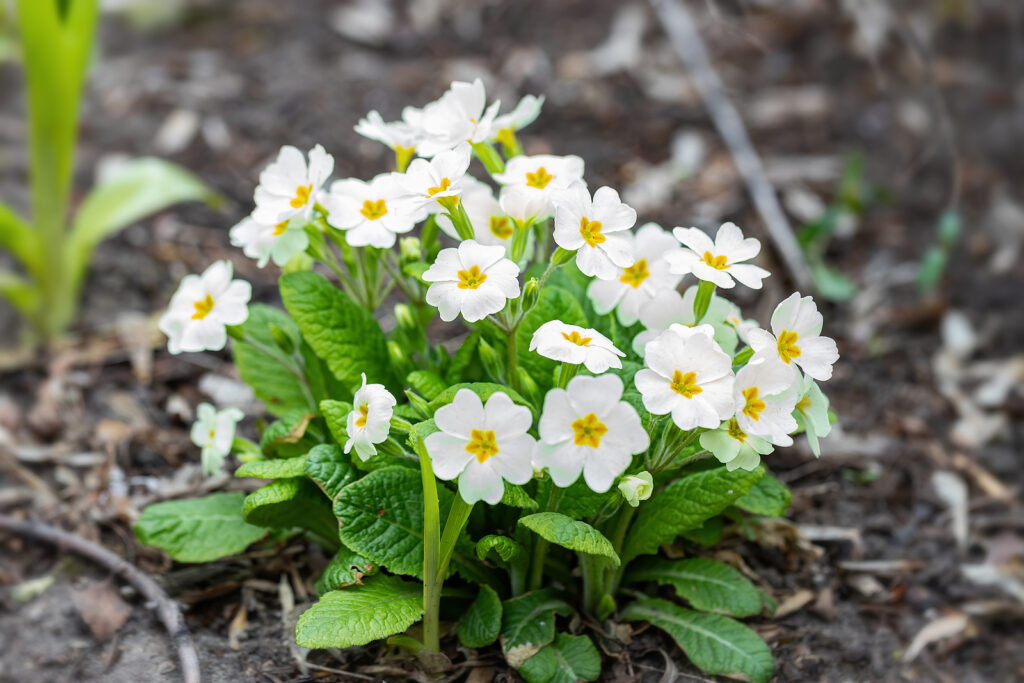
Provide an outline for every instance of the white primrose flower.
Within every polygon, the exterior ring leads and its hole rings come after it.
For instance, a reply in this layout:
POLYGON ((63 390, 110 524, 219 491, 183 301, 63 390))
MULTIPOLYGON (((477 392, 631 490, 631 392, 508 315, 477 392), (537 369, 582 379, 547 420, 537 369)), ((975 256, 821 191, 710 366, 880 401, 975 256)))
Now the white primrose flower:
POLYGON ((285 220, 275 225, 262 223, 250 216, 232 227, 229 234, 232 246, 241 247, 246 256, 257 259, 257 266, 262 268, 271 260, 278 266, 284 266, 293 256, 304 251, 308 247, 309 239, 302 220, 285 220))
MULTIPOLYGON (((467 174, 464 179, 461 201, 474 228, 475 238, 478 243, 488 246, 500 245, 506 248, 506 253, 510 249, 515 229, 514 223, 502 210, 494 196, 492 188, 487 184, 467 174)), ((440 229, 451 238, 461 240, 447 214, 436 214, 435 219, 440 229)))
POLYGON ((585 185, 578 183, 559 195, 556 201, 554 239, 559 246, 570 251, 578 251, 576 261, 579 270, 586 275, 606 279, 614 278, 621 268, 631 266, 634 262, 630 239, 622 232, 629 230, 636 222, 636 211, 620 201, 618 193, 613 188, 601 187, 595 192, 592 199, 585 185))
POLYGON ((223 349, 227 340, 225 325, 239 325, 248 318, 248 305, 252 290, 250 283, 242 280, 232 280, 232 264, 225 260, 212 263, 202 275, 191 274, 184 277, 171 300, 167 311, 159 320, 158 327, 168 338, 168 351, 173 354, 210 350, 215 351, 223 349))
POLYGON ((654 489, 653 477, 650 472, 642 471, 635 475, 629 475, 623 478, 619 483, 617 488, 628 504, 632 507, 638 507, 640 501, 646 500, 651 497, 654 489))
POLYGON ((720 226, 714 241, 701 229, 676 227, 672 233, 687 247, 668 257, 673 271, 681 275, 693 273, 698 279, 711 282, 722 288, 733 288, 736 281, 752 289, 761 289, 763 278, 770 275, 769 271, 743 262, 753 258, 760 252, 760 242, 755 238, 745 238, 735 223, 728 222, 720 226))
POLYGON ((770 442, 763 438, 745 433, 739 426, 737 419, 733 417, 726 421, 717 429, 705 432, 700 435, 699 440, 701 447, 709 451, 721 462, 725 464, 728 471, 732 471, 737 469, 754 470, 759 465, 762 455, 767 455, 775 449, 770 442))
POLYGON ((656 415, 671 414, 674 423, 683 431, 697 427, 716 428, 722 420, 731 417, 734 410, 732 360, 713 340, 713 328, 707 324, 691 327, 674 324, 645 346, 645 368, 635 373, 634 382, 648 411, 656 415))
POLYGON ((493 135, 492 139, 500 142, 534 122, 540 113, 545 100, 544 96, 537 96, 530 94, 523 96, 511 112, 497 116, 494 120, 492 127, 493 135))
POLYGON ((531 340, 529 350, 534 351, 547 358, 575 365, 583 364, 591 373, 600 374, 611 368, 622 368, 620 357, 626 356, 609 339, 596 330, 567 324, 558 320, 551 320, 538 327, 531 340))
POLYGON ((397 153, 411 156, 423 134, 421 127, 422 119, 422 110, 412 107, 406 107, 402 114, 402 120, 393 122, 385 122, 379 112, 375 110, 371 111, 362 119, 358 122, 354 129, 357 134, 385 145, 397 153))
POLYGON ((736 373, 734 386, 735 416, 739 427, 744 433, 766 439, 778 446, 790 446, 794 442, 789 434, 797 429, 797 424, 792 414, 798 401, 797 384, 800 377, 774 358, 750 362, 736 373))
POLYGON ((334 159, 319 143, 308 154, 308 163, 301 151, 292 146, 283 146, 276 159, 262 171, 254 196, 256 207, 253 213, 253 218, 264 224, 277 225, 294 217, 309 219, 321 188, 333 171, 334 159))
POLYGON ((507 394, 500 392, 491 395, 485 406, 477 394, 468 389, 461 389, 450 404, 439 408, 433 417, 440 431, 425 437, 424 443, 436 476, 444 481, 458 478, 458 491, 467 504, 482 500, 493 505, 499 502, 504 492, 504 481, 519 485, 526 484, 533 476, 532 457, 535 441, 527 432, 532 424, 532 417, 529 409, 513 403, 507 394))
POLYGON ((381 248, 390 248, 396 243, 396 235, 409 232, 418 221, 426 217, 425 211, 415 206, 395 180, 394 174, 380 174, 368 182, 353 178, 335 181, 321 201, 328 211, 327 220, 331 225, 345 231, 348 244, 355 247, 370 246, 381 248))
POLYGON ((579 156, 536 155, 532 156, 517 156, 508 160, 503 173, 493 176, 502 186, 500 199, 504 212, 520 220, 541 220, 551 215, 555 212, 554 200, 575 184, 583 182, 584 162, 579 156))
POLYGON ((375 445, 387 441, 394 407, 397 402, 394 396, 381 384, 367 384, 365 373, 362 373, 362 387, 355 394, 353 400, 353 409, 348 415, 346 427, 348 438, 344 446, 344 453, 348 453, 354 448, 360 459, 364 461, 377 454, 375 445))
POLYGON ((809 376, 805 376, 802 381, 800 398, 796 405, 794 417, 799 426, 804 428, 810 448, 815 456, 820 456, 820 445, 819 440, 829 435, 832 427, 828 412, 829 408, 829 401, 815 381, 809 376))
POLYGON ((836 342, 832 339, 821 335, 823 320, 811 296, 801 297, 797 291, 780 303, 775 309, 771 318, 771 332, 760 329, 751 329, 747 331, 748 342, 755 352, 753 360, 776 358, 791 367, 793 363, 814 379, 824 381, 832 377, 832 366, 839 358, 836 342))
POLYGON ((487 107, 485 87, 478 77, 472 83, 455 81, 440 99, 425 106, 420 124, 425 135, 416 149, 421 156, 430 157, 452 149, 463 142, 478 143, 488 140, 492 136, 494 123, 501 101, 496 101, 487 107))
POLYGON ((425 294, 427 303, 438 308, 441 319, 448 323, 461 314, 467 322, 474 322, 503 309, 507 299, 519 297, 520 291, 518 280, 519 267, 504 256, 506 250, 499 246, 485 246, 472 239, 463 242, 456 248, 442 249, 433 265, 421 276, 423 280, 432 283, 425 294))
POLYGON ((534 457, 536 465, 547 468, 555 484, 564 488, 576 481, 582 473, 588 487, 599 493, 607 491, 629 465, 633 454, 644 452, 649 446, 649 438, 635 409, 621 399, 623 388, 622 380, 614 374, 606 374, 598 377, 578 376, 571 380, 566 389, 554 388, 546 394, 539 426, 540 439, 534 457))
POLYGON ((440 201, 449 198, 457 198, 462 194, 465 176, 471 160, 471 147, 467 144, 461 144, 453 149, 438 154, 431 159, 416 159, 411 162, 405 172, 394 174, 394 179, 408 197, 415 211, 437 212, 446 210, 440 201))
POLYGON ((201 456, 203 473, 207 476, 213 475, 222 469, 227 456, 230 454, 235 435, 236 426, 244 417, 244 413, 239 408, 228 408, 218 412, 213 405, 204 402, 197 406, 197 418, 192 426, 190 435, 193 443, 202 449, 201 456))
POLYGON ((665 257, 673 251, 678 250, 678 243, 674 237, 655 223, 647 223, 633 234, 623 233, 630 242, 635 260, 633 264, 620 270, 614 278, 592 280, 586 291, 597 313, 603 315, 615 310, 619 321, 625 326, 630 326, 639 320, 642 306, 653 299, 658 292, 665 290, 674 292, 683 276, 672 273, 665 257))
MULTIPOLYGON (((639 355, 644 356, 644 346, 673 324, 692 326, 695 322, 694 303, 698 287, 692 285, 681 295, 674 289, 663 289, 657 292, 652 299, 641 306, 639 318, 645 329, 633 339, 633 349, 639 355)), ((740 311, 736 305, 724 298, 713 294, 701 324, 710 324, 714 330, 714 339, 726 354, 733 355, 738 342, 737 333, 732 323, 734 319, 739 319, 740 311)))

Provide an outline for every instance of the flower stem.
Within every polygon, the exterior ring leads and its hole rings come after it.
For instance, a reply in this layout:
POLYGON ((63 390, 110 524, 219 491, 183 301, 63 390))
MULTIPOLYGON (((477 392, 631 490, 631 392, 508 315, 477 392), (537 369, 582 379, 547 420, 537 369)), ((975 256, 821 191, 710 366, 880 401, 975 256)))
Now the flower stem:
POLYGON ((699 285, 697 293, 694 302, 694 325, 698 325, 704 317, 709 307, 711 299, 716 289, 716 285, 712 282, 702 280, 699 285))
MULTIPOLYGON (((533 549, 528 587, 532 590, 537 590, 542 586, 544 565, 551 543, 539 536, 533 549)), ((543 512, 555 512, 564 490, 558 487, 551 481, 551 487, 545 507, 543 512)))
POLYGON ((578 374, 581 365, 569 363, 563 361, 560 366, 557 381, 557 387, 560 388, 565 389, 570 380, 578 374))
POLYGON ((510 387, 518 393, 521 389, 521 386, 518 369, 518 352, 516 338, 517 325, 506 327, 506 341, 508 362, 507 379, 510 387))
POLYGON ((427 652, 440 653, 439 634, 439 610, 443 579, 438 581, 438 573, 441 545, 440 517, 436 483, 430 459, 421 441, 416 447, 419 456, 424 500, 424 525, 423 532, 424 546, 423 577, 424 581, 423 594, 424 613, 423 626, 424 645, 427 652))
POLYGON ((491 175, 499 174, 504 172, 504 164, 498 152, 490 142, 485 141, 480 143, 474 143, 472 146, 474 152, 491 175))
MULTIPOLYGON (((619 512, 612 535, 611 540, 615 552, 621 556, 621 552, 629 527, 637 508, 627 505, 623 505, 619 512)), ((607 593, 614 595, 621 580, 626 563, 621 563, 619 567, 611 571, 606 582, 608 588, 607 593)))

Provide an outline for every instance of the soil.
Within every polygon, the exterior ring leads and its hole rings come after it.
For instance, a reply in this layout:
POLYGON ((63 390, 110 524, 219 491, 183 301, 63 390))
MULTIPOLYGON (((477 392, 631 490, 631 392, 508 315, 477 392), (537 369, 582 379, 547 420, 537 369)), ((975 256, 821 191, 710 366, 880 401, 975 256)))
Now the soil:
MULTIPOLYGON (((807 219, 807 201, 833 202, 844 160, 860 152, 880 197, 830 239, 825 259, 858 285, 853 300, 825 306, 826 332, 837 339, 843 357, 826 389, 840 422, 819 460, 802 445, 772 455, 768 465, 794 492, 784 523, 756 526, 722 544, 720 557, 747 568, 782 603, 781 616, 752 622, 773 648, 778 681, 1008 681, 1024 679, 1021 485, 1024 393, 1020 392, 1024 328, 1024 232, 1021 10, 1001 1, 880 3, 803 1, 690 3, 716 63, 795 224, 807 219), (913 282, 945 209, 958 210, 964 227, 940 286, 922 293, 913 282), (967 486, 967 535, 959 540, 937 471, 967 486), (921 629, 962 619, 961 627, 907 656, 921 629), (1008 390, 983 399, 980 389, 1014 374, 1008 390), (987 585, 964 574, 963 564, 989 569, 987 585)), ((522 135, 526 151, 581 155, 591 184, 630 188, 642 218, 668 226, 733 220, 767 243, 760 220, 706 112, 646 5, 593 0, 472 3, 466 0, 396 2, 386 30, 344 36, 333 27, 346 3, 185 0, 176 20, 145 30, 118 16, 103 16, 99 50, 83 108, 75 187, 78 199, 94 182, 97 167, 118 155, 167 157, 194 171, 226 198, 221 212, 190 204, 131 227, 99 246, 71 341, 49 351, 3 353, 0 383, 0 447, 17 455, 18 467, 0 474, 0 509, 38 516, 100 542, 156 575, 184 603, 207 681, 407 680, 416 666, 381 647, 305 654, 290 644, 295 616, 312 594, 310 580, 325 560, 301 542, 201 567, 174 565, 157 551, 138 546, 129 528, 148 501, 243 485, 224 477, 202 480, 188 436, 188 407, 211 397, 246 402, 227 353, 169 357, 151 325, 183 275, 224 257, 255 287, 254 299, 275 301, 275 270, 261 271, 228 244, 227 230, 248 211, 258 172, 282 144, 323 145, 336 156, 336 177, 370 177, 389 163, 381 147, 352 134, 352 125, 371 108, 397 118, 402 106, 434 100, 452 79, 479 77, 507 104, 530 92, 547 96, 543 116, 522 135), (671 143, 682 133, 705 150, 693 173, 659 188, 656 171, 669 168, 671 143)), ((9 536, 0 543, 0 681, 179 681, 172 644, 149 609, 127 589, 119 588, 131 615, 104 641, 86 621, 118 621, 112 607, 92 614, 75 600, 109 578, 74 557, 9 536), (32 599, 18 600, 15 589, 40 576, 54 581, 32 599)), ((28 205, 21 70, 10 61, 0 69, 0 197, 23 212, 28 205)), ((671 641, 646 629, 606 665, 606 680, 702 680, 671 641)), ((793 286, 770 252, 763 263, 775 272, 760 297, 737 291, 739 302, 762 321, 793 286)), ((450 640, 456 678, 512 680, 495 653, 457 652, 450 640)), ((0 304, 0 340, 13 349, 20 336, 15 316, 0 304)), ((387 4, 363 3, 364 11, 377 16, 387 4)))

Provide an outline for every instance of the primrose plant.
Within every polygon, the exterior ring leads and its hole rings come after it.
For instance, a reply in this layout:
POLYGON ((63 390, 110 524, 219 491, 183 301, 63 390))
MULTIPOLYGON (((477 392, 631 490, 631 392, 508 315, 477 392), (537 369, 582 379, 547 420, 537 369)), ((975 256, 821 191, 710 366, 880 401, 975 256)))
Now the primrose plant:
POLYGON ((698 668, 766 682, 774 667, 768 646, 738 619, 773 611, 773 600, 732 566, 701 556, 725 534, 785 511, 790 493, 763 466, 761 459, 805 430, 814 453, 830 428, 828 402, 816 383, 830 378, 838 354, 812 298, 796 292, 777 305, 765 330, 718 293, 740 286, 759 290, 769 273, 753 263, 761 244, 728 222, 712 237, 699 229, 642 225, 612 187, 588 188, 579 157, 523 156, 515 132, 537 116, 543 99, 529 96, 503 116, 478 82, 453 84, 441 99, 388 124, 374 111, 355 130, 394 149, 397 172, 328 182, 335 162, 319 145, 307 154, 286 146, 261 175, 252 215, 230 231, 247 256, 279 265, 283 310, 249 302, 251 290, 223 261, 185 279, 160 322, 172 353, 222 349, 230 336, 238 372, 276 417, 255 443, 235 435, 239 413, 201 405, 194 438, 209 472, 233 452, 242 463, 235 476, 273 480, 250 494, 218 493, 198 500, 166 502, 147 507, 136 527, 140 539, 193 563, 237 553, 266 536, 305 533, 332 556, 315 583, 320 597, 298 620, 297 642, 307 648, 342 648, 384 639, 416 652, 428 669, 444 668, 440 639, 453 630, 465 647, 499 645, 506 659, 529 682, 596 679, 602 661, 592 637, 608 638, 611 621, 646 621, 668 632, 698 668), (469 175, 476 158, 488 178, 469 175))

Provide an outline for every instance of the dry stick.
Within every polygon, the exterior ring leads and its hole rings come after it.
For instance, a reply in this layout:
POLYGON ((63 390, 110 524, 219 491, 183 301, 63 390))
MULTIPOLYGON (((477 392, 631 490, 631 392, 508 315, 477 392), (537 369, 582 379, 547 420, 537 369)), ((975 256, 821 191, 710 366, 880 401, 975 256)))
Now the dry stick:
POLYGON ((705 44, 688 10, 677 0, 649 0, 673 47, 686 66, 704 102, 710 116, 731 154, 773 242, 797 287, 804 290, 810 287, 810 274, 802 253, 789 224, 738 113, 726 94, 724 85, 712 64, 705 44))
POLYGON ((183 617, 178 607, 155 582, 132 565, 110 551, 86 539, 38 521, 22 521, 7 515, 0 515, 0 531, 5 531, 55 545, 59 548, 72 551, 104 567, 132 585, 149 601, 155 604, 157 613, 176 646, 184 683, 201 683, 199 661, 191 635, 185 625, 183 617))

